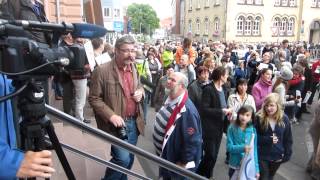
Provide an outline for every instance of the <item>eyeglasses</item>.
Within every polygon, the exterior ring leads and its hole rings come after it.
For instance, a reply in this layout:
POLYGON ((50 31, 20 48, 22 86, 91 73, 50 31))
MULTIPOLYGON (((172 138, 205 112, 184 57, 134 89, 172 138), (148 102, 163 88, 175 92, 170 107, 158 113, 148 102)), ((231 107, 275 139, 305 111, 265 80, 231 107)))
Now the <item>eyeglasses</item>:
POLYGON ((130 54, 135 54, 136 52, 136 50, 134 49, 119 49, 122 53, 127 54, 132 53, 130 54))

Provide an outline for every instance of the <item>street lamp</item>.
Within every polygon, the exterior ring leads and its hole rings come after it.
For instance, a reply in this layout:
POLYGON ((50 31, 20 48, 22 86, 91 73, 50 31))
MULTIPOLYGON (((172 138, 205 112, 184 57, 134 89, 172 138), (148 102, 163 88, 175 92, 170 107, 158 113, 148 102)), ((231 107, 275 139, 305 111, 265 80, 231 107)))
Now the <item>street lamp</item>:
POLYGON ((140 21, 140 35, 142 31, 142 23, 140 21))

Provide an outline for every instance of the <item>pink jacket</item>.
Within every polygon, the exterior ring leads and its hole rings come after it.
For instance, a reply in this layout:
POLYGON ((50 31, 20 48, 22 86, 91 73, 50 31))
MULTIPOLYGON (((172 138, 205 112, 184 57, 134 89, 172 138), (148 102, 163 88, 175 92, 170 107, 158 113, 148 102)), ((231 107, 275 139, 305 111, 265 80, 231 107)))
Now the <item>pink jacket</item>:
POLYGON ((272 85, 271 83, 267 83, 259 79, 254 85, 252 89, 252 95, 255 101, 256 106, 256 110, 259 111, 264 101, 266 96, 272 92, 272 85))

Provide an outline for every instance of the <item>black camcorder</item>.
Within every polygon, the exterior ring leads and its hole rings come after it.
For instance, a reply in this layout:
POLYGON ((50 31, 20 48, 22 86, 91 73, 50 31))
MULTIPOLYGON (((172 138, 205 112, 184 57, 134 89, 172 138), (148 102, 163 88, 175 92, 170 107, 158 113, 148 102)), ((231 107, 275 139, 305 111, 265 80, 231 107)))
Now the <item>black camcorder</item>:
POLYGON ((71 24, 61 23, 63 24, 44 23, 32 21, 23 21, 19 20, 15 21, 9 21, 0 19, 0 70, 8 75, 12 80, 24 80, 31 78, 50 76, 54 75, 60 71, 60 67, 64 67, 68 70, 78 70, 83 69, 86 61, 86 53, 83 46, 76 44, 69 46, 58 46, 60 36, 70 33, 74 37, 87 38, 91 39, 92 38, 100 37, 106 34, 107 30, 104 28, 96 25, 80 23, 71 24), (27 31, 38 31, 46 33, 52 33, 53 37, 52 40, 52 44, 46 44, 38 43, 30 38, 26 32, 27 31))

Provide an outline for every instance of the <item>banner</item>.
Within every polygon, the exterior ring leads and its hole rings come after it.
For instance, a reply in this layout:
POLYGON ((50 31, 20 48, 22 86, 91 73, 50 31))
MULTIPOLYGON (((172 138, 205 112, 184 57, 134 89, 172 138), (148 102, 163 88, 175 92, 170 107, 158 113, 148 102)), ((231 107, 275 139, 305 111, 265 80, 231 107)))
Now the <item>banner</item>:
POLYGON ((255 137, 253 133, 250 141, 250 145, 251 149, 249 153, 245 155, 242 161, 239 173, 239 180, 256 180, 256 171, 255 164, 254 151, 255 153, 254 141, 255 137))

